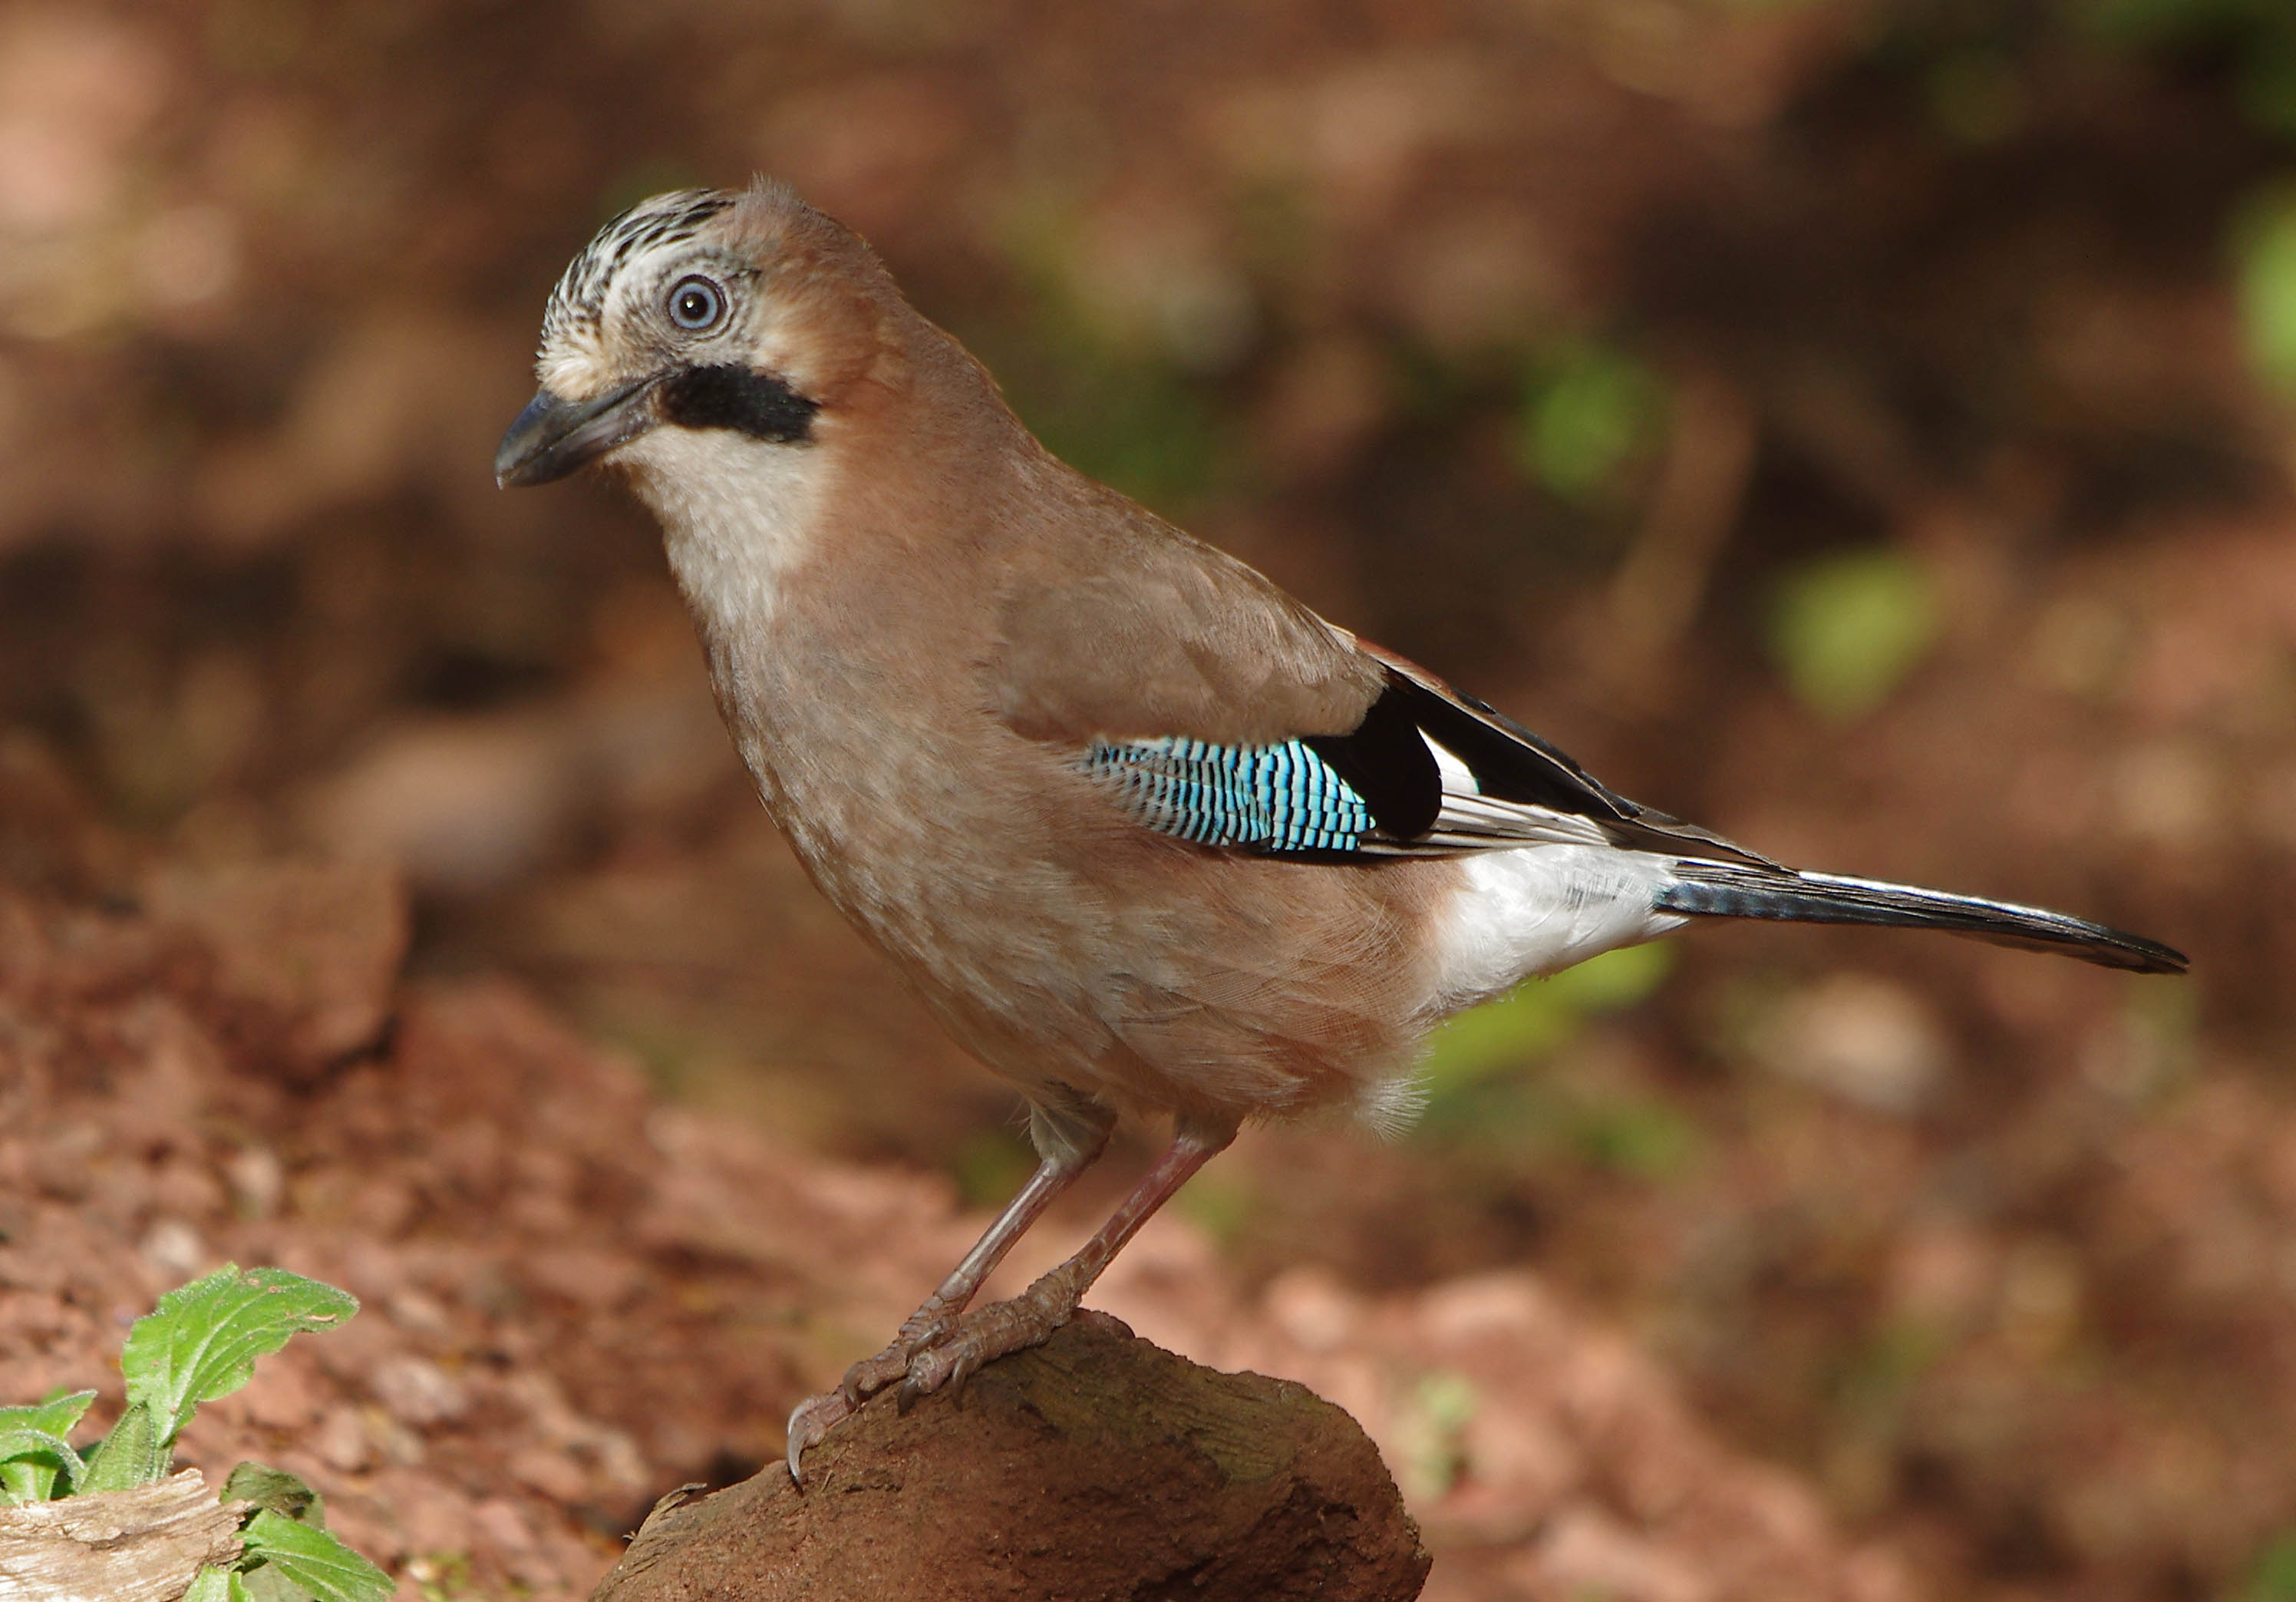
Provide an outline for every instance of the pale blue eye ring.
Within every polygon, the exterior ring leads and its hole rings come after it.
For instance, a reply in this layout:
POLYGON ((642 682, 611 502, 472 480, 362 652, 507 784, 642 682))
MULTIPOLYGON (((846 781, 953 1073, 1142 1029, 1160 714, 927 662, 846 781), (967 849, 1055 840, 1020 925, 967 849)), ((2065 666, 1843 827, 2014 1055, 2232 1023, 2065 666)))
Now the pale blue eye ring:
POLYGON ((705 332, 721 323, 726 314, 726 296, 721 287, 705 276, 693 275, 680 280, 670 291, 667 302, 668 317, 676 327, 689 333, 705 332))

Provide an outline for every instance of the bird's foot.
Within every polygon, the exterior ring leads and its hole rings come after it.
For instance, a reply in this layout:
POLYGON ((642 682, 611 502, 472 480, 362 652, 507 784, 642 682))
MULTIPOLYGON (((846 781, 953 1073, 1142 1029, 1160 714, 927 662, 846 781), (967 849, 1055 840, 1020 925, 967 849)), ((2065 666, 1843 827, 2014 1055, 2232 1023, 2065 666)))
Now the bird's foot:
POLYGON ((801 1489, 804 1483, 800 1462, 805 1450, 824 1438, 832 1428, 851 1414, 855 1408, 840 1388, 806 1399, 792 1412, 786 1426, 785 1450, 787 1466, 793 1483, 801 1489))
POLYGON ((1080 1289, 1071 1287, 1071 1277, 1056 1269, 1037 1280, 1018 1297, 960 1314, 930 1302, 905 1322, 886 1349, 853 1365, 835 1389, 801 1402, 788 1420, 785 1457, 793 1483, 803 1486, 801 1455, 877 1393, 899 1380, 898 1408, 905 1414, 916 1399, 953 1385, 960 1392, 970 1376, 993 1359, 1043 1343, 1075 1312, 1080 1289))
POLYGON ((1046 1274, 1016 1297, 973 1310, 956 1319, 946 1333, 911 1356, 897 1400, 904 1413, 920 1398, 948 1387, 959 1395, 970 1376, 991 1360, 1044 1343, 1076 1312, 1082 1288, 1064 1265, 1046 1274))
POLYGON ((850 1366, 833 1393, 844 1401, 848 1412, 856 1409, 871 1396, 907 1375, 914 1357, 948 1335, 959 1323, 958 1310, 947 1306, 937 1294, 908 1318, 883 1350, 850 1366))
POLYGON ((937 1294, 906 1319, 885 1349, 852 1365, 833 1390, 808 1399, 792 1412, 786 1429, 786 1458, 792 1481, 802 1487, 801 1456, 875 1393, 906 1376, 915 1355, 948 1334, 959 1322, 955 1311, 937 1294))

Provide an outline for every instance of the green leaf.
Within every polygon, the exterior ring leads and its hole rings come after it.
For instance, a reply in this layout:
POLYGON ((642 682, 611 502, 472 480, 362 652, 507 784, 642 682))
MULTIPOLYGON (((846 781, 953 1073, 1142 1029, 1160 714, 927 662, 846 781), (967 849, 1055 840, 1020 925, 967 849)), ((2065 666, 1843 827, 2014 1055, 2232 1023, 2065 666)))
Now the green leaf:
POLYGON ((164 1478, 171 1456, 168 1443, 158 1436, 151 1409, 142 1403, 128 1406, 109 1434, 88 1456, 86 1471, 78 1486, 83 1494, 130 1489, 164 1478))
POLYGON ((49 1500, 60 1477, 64 1481, 66 1494, 85 1477, 86 1469, 79 1457, 63 1438, 50 1432, 20 1426, 0 1426, 0 1502, 18 1504, 49 1500))
POLYGON ((0 1408, 0 1500, 17 1504, 49 1499, 60 1475, 65 1480, 68 1491, 80 1482, 86 1466, 65 1438, 77 1425, 97 1393, 89 1390, 55 1397, 35 1405, 0 1408))
POLYGON ((267 1565, 234 1576, 249 1602, 314 1602, 313 1592, 267 1565))
POLYGON ((227 1477, 217 1499, 224 1501, 246 1501, 294 1521, 324 1528, 324 1499, 296 1475, 250 1460, 235 1465, 227 1477))
POLYGON ((384 1572, 324 1531, 290 1519, 266 1509, 256 1512, 242 1532, 245 1546, 241 1563, 243 1569, 266 1568, 283 1580, 308 1590, 320 1602, 389 1602, 395 1584, 384 1572))
POLYGON ((210 1565, 201 1568, 181 1602, 250 1602, 249 1595, 237 1573, 210 1565))
POLYGON ((1931 584, 1920 566, 1902 553, 1885 547, 1824 557, 1790 574, 1777 594, 1770 620, 1769 644, 1796 695, 1811 710, 1830 719, 1852 722, 1879 707, 1926 654, 1938 629, 1937 605, 1931 584))
POLYGON ((22 1427, 65 1436, 78 1425, 98 1393, 91 1389, 53 1397, 38 1404, 0 1408, 0 1430, 22 1427))
POLYGON ((121 1357, 129 1401, 149 1407, 160 1450, 169 1447, 198 1403, 226 1395, 248 1382, 256 1359, 276 1351, 297 1333, 332 1327, 355 1315, 358 1302, 347 1293, 274 1267, 242 1270, 231 1264, 161 1297, 155 1312, 135 1321, 121 1357))

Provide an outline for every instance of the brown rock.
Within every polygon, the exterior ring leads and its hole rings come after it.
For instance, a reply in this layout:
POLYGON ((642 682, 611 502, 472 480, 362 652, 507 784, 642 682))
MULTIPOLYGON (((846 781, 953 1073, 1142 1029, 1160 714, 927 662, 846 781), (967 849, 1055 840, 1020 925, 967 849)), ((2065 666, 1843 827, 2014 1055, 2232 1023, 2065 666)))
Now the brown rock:
POLYGON ((959 1397, 932 1396, 904 1417, 882 1396, 808 1455, 803 1492, 776 1463, 746 1483, 703 1499, 662 1499, 593 1602, 652 1602, 705 1597, 735 1602, 775 1598, 1168 1598, 1213 1602, 1316 1598, 1327 1602, 1400 1602, 1418 1596, 1431 1562, 1378 1452, 1349 1416, 1294 1383, 1207 1370, 1135 1337, 1111 1319, 1079 1318, 1042 1347, 988 1366, 959 1397))

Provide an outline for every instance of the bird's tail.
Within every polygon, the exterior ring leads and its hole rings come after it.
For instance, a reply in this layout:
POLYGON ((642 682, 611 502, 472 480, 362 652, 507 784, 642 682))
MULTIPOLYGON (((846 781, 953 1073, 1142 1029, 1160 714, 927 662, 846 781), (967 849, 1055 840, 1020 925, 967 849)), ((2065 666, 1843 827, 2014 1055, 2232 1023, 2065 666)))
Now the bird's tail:
POLYGON ((1657 900, 1659 908, 1694 916, 1938 929, 2021 948, 2054 951, 2106 966, 2148 974, 2180 974, 2189 965, 2184 954, 2161 943, 2054 911, 1889 883, 1768 867, 1681 859, 1657 900))

